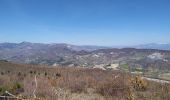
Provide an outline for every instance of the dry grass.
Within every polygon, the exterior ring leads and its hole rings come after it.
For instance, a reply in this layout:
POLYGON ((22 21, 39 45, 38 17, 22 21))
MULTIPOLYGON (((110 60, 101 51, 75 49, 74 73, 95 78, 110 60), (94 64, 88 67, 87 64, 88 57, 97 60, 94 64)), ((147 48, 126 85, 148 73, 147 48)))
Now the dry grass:
MULTIPOLYGON (((55 68, 51 68, 44 66, 23 65, 21 64, 14 64, 6 62, 1 62, 0 65, 0 70, 2 74, 0 76, 0 87, 9 87, 13 86, 14 87, 12 91, 11 90, 11 88, 3 88, 4 90, 7 89, 17 95, 19 94, 26 98, 32 98, 33 96, 33 91, 35 87, 34 77, 36 74, 37 78, 38 85, 36 93, 37 97, 42 99, 49 100, 170 100, 170 95, 169 97, 170 89, 170 85, 168 84, 162 84, 143 80, 139 77, 134 77, 134 78, 127 74, 122 72, 116 71, 105 71, 98 69, 94 69, 72 68, 63 68, 59 67, 55 68), (21 87, 20 88, 16 88, 15 83, 19 83, 21 87)), ((0 91, 1 94, 4 91, 0 91)))

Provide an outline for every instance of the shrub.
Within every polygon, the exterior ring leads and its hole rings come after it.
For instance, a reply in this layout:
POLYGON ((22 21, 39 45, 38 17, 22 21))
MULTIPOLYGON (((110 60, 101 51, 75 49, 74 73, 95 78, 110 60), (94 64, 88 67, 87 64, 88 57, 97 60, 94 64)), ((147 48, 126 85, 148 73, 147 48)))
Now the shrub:
POLYGON ((1 72, 1 75, 4 75, 4 72, 1 72))
POLYGON ((122 93, 124 93, 127 87, 123 84, 121 82, 120 84, 112 82, 103 82, 105 83, 100 83, 102 84, 98 85, 97 89, 98 90, 96 91, 104 96, 110 96, 114 97, 115 96, 120 96, 118 97, 126 96, 122 93))
POLYGON ((6 86, 0 86, 0 95, 3 94, 7 89, 8 91, 8 87, 6 86))
POLYGON ((56 72, 56 77, 61 77, 61 74, 57 73, 56 72))
POLYGON ((34 72, 31 70, 30 73, 31 74, 34 72))
POLYGON ((147 82, 140 77, 139 76, 135 76, 137 77, 131 79, 131 84, 135 90, 139 91, 143 91, 147 89, 147 82))
POLYGON ((36 71, 34 71, 34 74, 36 74, 36 71))
POLYGON ((21 76, 21 72, 18 72, 18 76, 21 76))
POLYGON ((45 76, 47 76, 47 72, 45 72, 45 76))
POLYGON ((14 89, 18 89, 22 88, 22 85, 20 83, 16 82, 13 86, 14 89))
POLYGON ((27 76, 24 72, 24 77, 26 77, 27 76))
POLYGON ((9 74, 10 72, 8 69, 7 73, 9 74))

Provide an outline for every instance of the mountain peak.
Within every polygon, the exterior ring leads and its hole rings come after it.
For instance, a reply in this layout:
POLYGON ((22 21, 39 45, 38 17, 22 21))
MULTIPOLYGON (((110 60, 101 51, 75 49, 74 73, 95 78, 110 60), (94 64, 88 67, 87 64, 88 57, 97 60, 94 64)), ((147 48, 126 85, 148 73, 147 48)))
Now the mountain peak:
POLYGON ((31 44, 31 42, 24 41, 19 44, 31 44))

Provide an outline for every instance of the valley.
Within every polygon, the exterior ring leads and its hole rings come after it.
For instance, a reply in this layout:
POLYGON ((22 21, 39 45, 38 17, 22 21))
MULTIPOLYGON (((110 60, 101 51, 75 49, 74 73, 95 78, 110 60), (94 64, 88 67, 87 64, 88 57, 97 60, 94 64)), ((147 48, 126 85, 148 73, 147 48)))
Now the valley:
POLYGON ((101 48, 90 50, 81 50, 81 48, 77 47, 74 50, 70 45, 62 44, 41 44, 24 42, 19 44, 9 43, 0 45, 0 98, 10 94, 14 98, 18 98, 26 100, 34 99, 37 100, 86 100, 87 97, 90 100, 144 100, 149 98, 156 99, 160 98, 164 100, 169 100, 170 86, 170 73, 170 51, 165 50, 147 49, 124 48, 120 49, 114 48, 101 48))
POLYGON ((104 70, 119 70, 132 73, 139 74, 149 77, 162 79, 169 80, 170 66, 170 51, 165 50, 147 49, 124 48, 120 49, 114 48, 98 47, 94 47, 90 51, 89 48, 92 48, 87 46, 85 47, 72 45, 64 44, 49 44, 35 43, 23 42, 21 43, 4 43, 0 44, 0 59, 17 63, 27 64, 42 65, 46 65, 55 67, 56 66, 72 67, 93 68, 98 68, 104 70))

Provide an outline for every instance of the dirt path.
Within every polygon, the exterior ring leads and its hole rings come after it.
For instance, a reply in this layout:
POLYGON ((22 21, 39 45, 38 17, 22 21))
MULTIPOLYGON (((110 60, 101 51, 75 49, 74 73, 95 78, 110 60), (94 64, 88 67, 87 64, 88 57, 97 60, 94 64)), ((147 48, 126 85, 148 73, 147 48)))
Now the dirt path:
POLYGON ((141 77, 144 79, 151 81, 162 83, 170 83, 170 81, 163 80, 159 79, 150 78, 146 77, 141 77))

